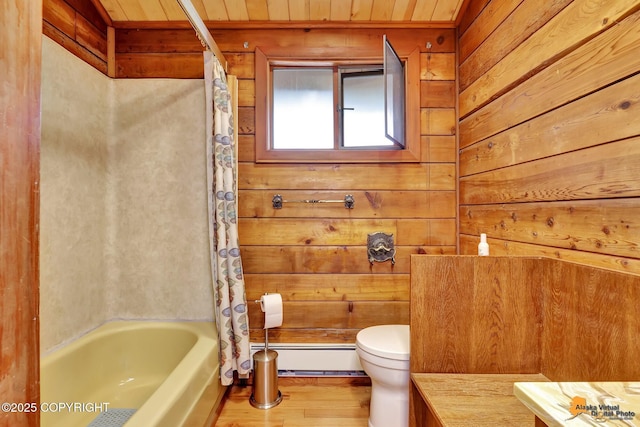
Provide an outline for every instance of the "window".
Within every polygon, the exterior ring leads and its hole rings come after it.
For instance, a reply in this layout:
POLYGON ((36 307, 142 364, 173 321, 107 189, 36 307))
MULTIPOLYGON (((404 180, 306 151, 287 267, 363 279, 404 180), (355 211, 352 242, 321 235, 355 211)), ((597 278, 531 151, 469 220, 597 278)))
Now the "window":
POLYGON ((385 137, 384 81, 382 65, 365 67, 343 66, 316 68, 312 61, 311 66, 277 67, 272 68, 272 118, 271 146, 273 150, 292 149, 348 149, 382 147, 394 147, 394 141, 385 137))
POLYGON ((404 57, 396 54, 385 39, 385 58, 353 58, 351 51, 323 49, 322 59, 297 48, 256 48, 256 162, 418 162, 420 158, 419 49, 404 57), (388 56, 396 62, 389 66, 388 56))
POLYGON ((285 68, 277 67, 272 70, 272 121, 271 144, 273 149, 332 149, 334 145, 334 113, 333 72, 331 68, 314 68, 310 67, 294 68, 285 68))

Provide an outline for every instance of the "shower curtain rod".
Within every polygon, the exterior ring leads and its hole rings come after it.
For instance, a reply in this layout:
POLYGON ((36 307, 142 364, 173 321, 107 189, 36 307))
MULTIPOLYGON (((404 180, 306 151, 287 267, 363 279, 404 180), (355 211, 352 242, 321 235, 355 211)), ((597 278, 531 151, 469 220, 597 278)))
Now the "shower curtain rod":
POLYGON ((187 17, 202 45, 210 51, 217 57, 226 72, 227 70, 227 62, 222 52, 217 45, 208 29, 190 0, 177 0, 177 1, 187 17))

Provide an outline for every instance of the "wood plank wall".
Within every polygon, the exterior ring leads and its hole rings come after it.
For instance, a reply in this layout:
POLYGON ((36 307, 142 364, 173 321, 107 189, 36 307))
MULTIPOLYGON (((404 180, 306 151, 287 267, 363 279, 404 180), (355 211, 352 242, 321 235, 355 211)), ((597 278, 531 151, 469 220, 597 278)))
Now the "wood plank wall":
MULTIPOLYGON (((640 318, 637 314, 637 303, 640 296, 640 276, 577 263, 543 257, 497 256, 486 257, 470 256, 427 256, 413 255, 411 259, 411 346, 410 373, 527 374, 540 373, 552 381, 634 381, 640 377, 640 318)), ((410 426, 439 425, 423 421, 427 415, 424 402, 412 383, 410 398, 410 426)))
POLYGON ((541 373, 541 341, 543 308, 541 289, 548 285, 549 277, 557 277, 547 273, 545 259, 524 257, 432 256, 411 256, 411 348, 410 369, 412 373, 541 373))
POLYGON ((76 56, 83 60, 105 74, 107 74, 108 45, 107 40, 108 27, 102 16, 90 0, 43 0, 43 34, 60 44, 76 56))
POLYGON ((542 3, 536 0, 472 0, 459 26, 459 122, 460 250, 462 254, 476 253, 479 233, 487 232, 492 255, 543 255, 640 274, 640 122, 637 118, 640 110, 640 14, 637 0, 596 1, 562 0, 542 3))
POLYGON ((636 362, 640 357, 640 319, 637 315, 637 302, 640 295, 640 276, 582 264, 542 257, 498 256, 490 257, 466 256, 411 256, 411 312, 411 373, 541 373, 553 381, 630 381, 640 377, 640 365, 636 362))
POLYGON ((39 324, 38 313, 39 291, 39 200, 41 41, 42 0, 0 2, 0 88, 0 199, 0 395, 4 403, 0 417, 0 426, 39 426, 39 412, 27 404, 39 405, 39 324))
MULTIPOLYGON (((213 36, 229 63, 228 73, 239 77, 239 207, 240 238, 247 284, 247 296, 250 301, 257 299, 265 292, 279 292, 283 294, 285 315, 283 327, 272 332, 271 339, 282 342, 353 342, 358 331, 366 326, 389 323, 409 323, 409 255, 414 253, 439 254, 456 254, 455 101, 455 29, 330 29, 326 28, 268 29, 242 28, 212 30, 213 36), (411 164, 256 164, 255 159, 255 77, 254 54, 256 46, 305 46, 315 48, 343 46, 357 54, 379 48, 383 32, 401 46, 414 46, 421 48, 421 162, 411 164), (397 249, 396 264, 369 264, 366 252, 367 234, 376 231, 393 232, 397 249), (345 194, 354 194, 356 208, 350 211, 338 205, 287 205, 281 210, 272 209, 271 198, 277 193, 288 199, 343 199, 345 194)), ((145 29, 115 28, 115 68, 117 78, 202 78, 202 48, 190 28, 160 28, 155 26, 145 29)), ((259 307, 250 303, 250 317, 253 339, 260 341, 262 321, 259 307)))

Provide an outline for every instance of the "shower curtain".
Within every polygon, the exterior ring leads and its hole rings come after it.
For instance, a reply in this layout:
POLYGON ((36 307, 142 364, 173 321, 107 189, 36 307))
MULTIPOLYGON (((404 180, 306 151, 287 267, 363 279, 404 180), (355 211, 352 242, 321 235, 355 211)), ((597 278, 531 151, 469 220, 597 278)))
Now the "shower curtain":
POLYGON ((220 339, 220 376, 223 386, 233 383, 234 370, 241 376, 248 376, 250 365, 249 330, 244 279, 239 249, 236 194, 236 164, 234 120, 230 93, 223 68, 213 53, 204 51, 204 62, 206 101, 206 129, 209 233, 215 307, 215 317, 220 339))

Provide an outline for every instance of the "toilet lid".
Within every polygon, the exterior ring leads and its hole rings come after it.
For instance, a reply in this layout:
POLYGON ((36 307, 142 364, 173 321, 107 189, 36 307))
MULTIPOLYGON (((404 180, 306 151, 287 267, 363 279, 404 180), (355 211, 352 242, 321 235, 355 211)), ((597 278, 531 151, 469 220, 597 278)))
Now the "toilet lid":
POLYGON ((356 343, 360 348, 368 353, 381 357, 398 360, 409 360, 410 340, 409 325, 380 325, 363 329, 357 334, 356 343))

